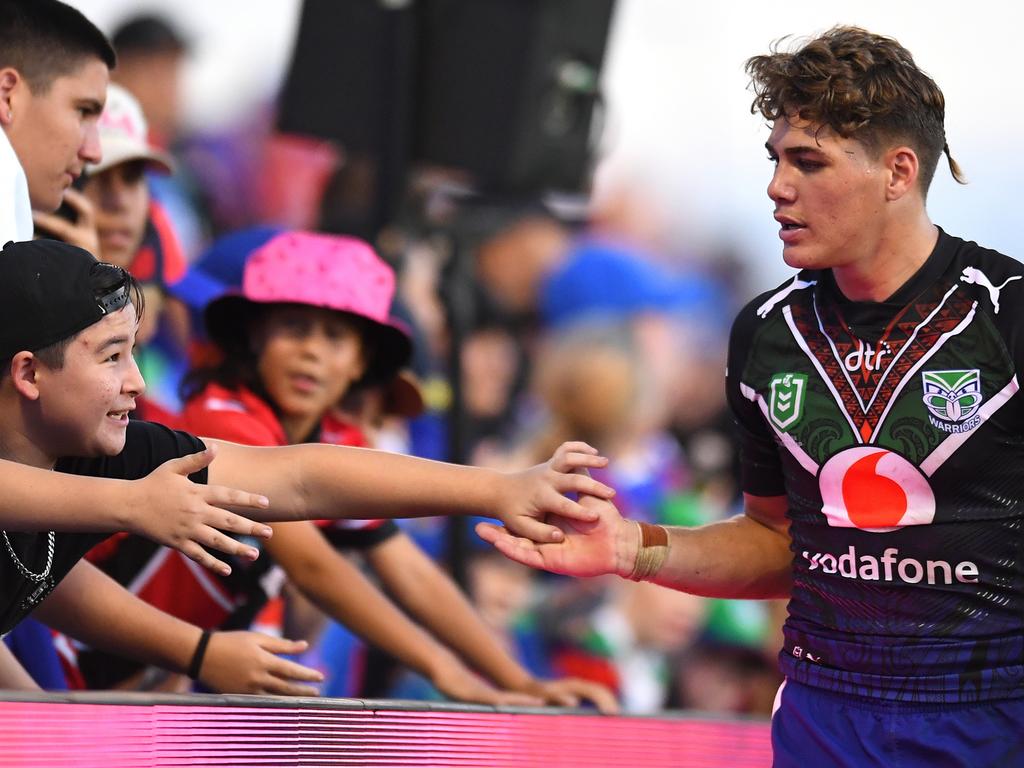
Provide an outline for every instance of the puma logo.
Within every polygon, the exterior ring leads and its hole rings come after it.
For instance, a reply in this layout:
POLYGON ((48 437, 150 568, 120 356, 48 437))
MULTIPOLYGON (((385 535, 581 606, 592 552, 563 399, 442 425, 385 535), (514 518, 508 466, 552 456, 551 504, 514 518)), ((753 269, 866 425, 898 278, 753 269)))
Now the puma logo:
POLYGON ((793 292, 816 285, 816 281, 803 281, 799 279, 799 276, 795 276, 791 282, 782 289, 770 297, 767 301, 757 308, 756 313, 762 319, 766 317, 776 305, 784 300, 793 292))
POLYGON ((1020 275, 1008 277, 1002 284, 997 286, 993 284, 985 274, 979 269, 972 267, 966 267, 962 272, 962 280, 969 284, 975 284, 983 287, 987 289, 994 309, 994 313, 998 315, 999 309, 999 293, 1009 282, 1021 279, 1020 275))

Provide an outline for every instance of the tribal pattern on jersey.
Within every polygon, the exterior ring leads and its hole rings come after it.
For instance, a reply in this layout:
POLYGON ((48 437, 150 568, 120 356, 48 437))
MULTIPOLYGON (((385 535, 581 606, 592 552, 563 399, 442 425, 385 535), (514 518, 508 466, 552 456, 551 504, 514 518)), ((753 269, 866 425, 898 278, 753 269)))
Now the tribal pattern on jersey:
POLYGON ((730 347, 729 401, 743 430, 744 490, 759 495, 787 494, 795 575, 781 659, 784 673, 804 683, 863 696, 909 702, 963 702, 1023 696, 1024 690, 1024 411, 1016 390, 1024 343, 1024 265, 943 233, 927 264, 888 303, 852 303, 840 297, 828 273, 803 272, 773 295, 755 300, 737 319, 730 347))
POLYGON ((835 303, 826 303, 822 306, 815 296, 811 306, 801 303, 790 306, 794 330, 807 347, 812 360, 821 367, 837 398, 850 420, 856 437, 863 442, 870 442, 897 389, 909 372, 919 366, 923 359, 933 354, 945 339, 969 323, 976 304, 953 287, 937 283, 916 300, 905 306, 890 322, 879 339, 869 342, 856 338, 835 303))

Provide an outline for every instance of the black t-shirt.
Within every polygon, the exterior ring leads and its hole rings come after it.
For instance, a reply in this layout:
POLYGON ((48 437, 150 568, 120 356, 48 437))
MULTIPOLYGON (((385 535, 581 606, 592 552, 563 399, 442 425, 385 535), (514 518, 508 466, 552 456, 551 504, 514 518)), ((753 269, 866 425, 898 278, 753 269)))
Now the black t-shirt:
MULTIPOLYGON (((56 463, 55 471, 84 476, 132 480, 142 478, 168 460, 204 450, 204 444, 194 436, 153 423, 132 421, 128 424, 125 448, 117 456, 93 458, 63 458, 56 463)), ((83 533, 57 532, 54 536, 54 552, 52 566, 46 580, 39 582, 30 580, 22 574, 0 540, 0 633, 7 633, 39 604, 82 557, 94 546, 108 537, 110 533, 83 533)), ((47 560, 48 532, 28 533, 8 532, 7 537, 16 555, 28 570, 38 574, 44 571, 47 560)), ((208 475, 206 468, 189 476, 194 482, 206 484, 208 475)))

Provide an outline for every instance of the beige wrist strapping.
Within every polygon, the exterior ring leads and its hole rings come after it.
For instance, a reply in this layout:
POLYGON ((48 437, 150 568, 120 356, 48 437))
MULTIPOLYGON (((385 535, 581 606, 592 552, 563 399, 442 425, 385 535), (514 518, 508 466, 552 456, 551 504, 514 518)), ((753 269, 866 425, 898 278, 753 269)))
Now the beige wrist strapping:
POLYGON ((630 580, 641 581, 651 578, 658 572, 666 560, 669 549, 669 540, 668 531, 662 526, 637 521, 639 542, 636 560, 633 569, 627 576, 630 580))

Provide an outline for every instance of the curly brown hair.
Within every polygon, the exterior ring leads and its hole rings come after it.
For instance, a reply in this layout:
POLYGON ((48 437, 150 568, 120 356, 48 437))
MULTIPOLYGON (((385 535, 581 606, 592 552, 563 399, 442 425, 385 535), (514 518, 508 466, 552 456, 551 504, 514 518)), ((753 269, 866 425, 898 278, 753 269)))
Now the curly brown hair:
POLYGON ((769 54, 750 57, 745 65, 755 96, 750 112, 762 114, 769 121, 790 117, 831 129, 840 137, 857 139, 876 156, 895 142, 904 142, 917 152, 920 164, 919 178, 922 193, 927 194, 940 155, 945 151, 952 175, 957 182, 965 183, 962 172, 950 153, 944 130, 945 101, 942 92, 933 80, 917 67, 910 52, 894 39, 851 26, 837 26, 807 42, 795 52, 782 52, 776 42, 769 54))

